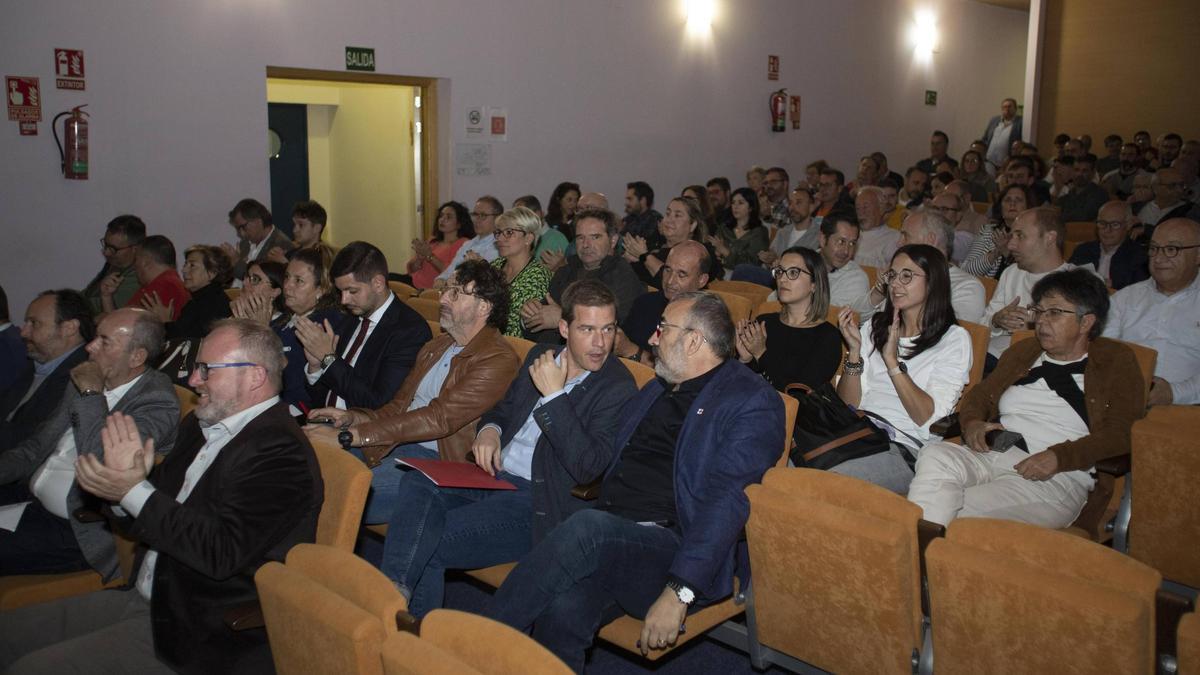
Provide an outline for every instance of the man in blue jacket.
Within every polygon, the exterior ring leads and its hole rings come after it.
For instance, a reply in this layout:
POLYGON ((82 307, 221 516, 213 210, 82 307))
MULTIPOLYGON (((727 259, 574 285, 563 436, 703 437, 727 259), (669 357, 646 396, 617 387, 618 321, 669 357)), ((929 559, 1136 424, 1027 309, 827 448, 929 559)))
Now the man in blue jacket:
POLYGON ((577 672, 584 668, 585 653, 602 621, 619 610, 644 619, 641 649, 661 649, 675 643, 688 611, 729 597, 735 573, 746 585, 749 575, 738 543, 750 509, 744 490, 778 460, 783 449, 785 413, 781 399, 767 383, 733 358, 735 329, 725 304, 714 294, 697 292, 678 295, 667 307, 651 344, 655 347, 657 377, 624 407, 616 440, 617 454, 604 479, 596 508, 577 512, 523 557, 493 599, 486 614, 520 630, 533 629, 533 636, 577 672))
POLYGON ((558 524, 588 504, 570 494, 575 485, 592 482, 603 474, 615 455, 614 441, 623 407, 637 391, 631 374, 612 353, 616 330, 616 297, 601 281, 588 279, 573 283, 564 293, 559 329, 567 347, 540 345, 532 349, 502 401, 481 417, 471 451, 480 468, 517 486, 516 490, 473 490, 438 487, 418 471, 409 471, 399 482, 396 506, 389 524, 381 570, 399 584, 409 601, 409 611, 418 617, 442 605, 445 570, 477 568, 516 561, 558 524))

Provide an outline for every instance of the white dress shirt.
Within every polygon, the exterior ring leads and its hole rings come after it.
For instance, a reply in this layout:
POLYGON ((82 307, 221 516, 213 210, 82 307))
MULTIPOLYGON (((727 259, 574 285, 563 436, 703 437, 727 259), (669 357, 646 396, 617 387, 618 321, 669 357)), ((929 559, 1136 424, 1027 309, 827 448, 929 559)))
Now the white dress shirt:
POLYGON ((1170 383, 1175 404, 1200 404, 1200 276, 1187 287, 1169 296, 1160 292, 1153 278, 1125 287, 1112 296, 1110 310, 1103 334, 1107 337, 1133 342, 1155 349, 1159 353, 1154 374, 1170 383))
MULTIPOLYGON (((262 413, 279 402, 280 398, 276 396, 229 416, 210 426, 201 425, 201 430, 206 442, 196 455, 185 474, 185 479, 175 499, 180 504, 185 503, 196 485, 217 458, 221 450, 253 420, 262 413)), ((129 491, 120 502, 121 508, 132 517, 137 517, 147 501, 156 489, 148 480, 144 480, 129 491)), ((140 595, 147 601, 151 599, 155 565, 159 551, 152 549, 146 553, 136 581, 136 587, 140 595)))
POLYGON ((1036 274, 1025 271, 1015 264, 1005 268, 998 281, 996 290, 985 311, 982 322, 991 329, 988 353, 999 358, 1011 343, 1012 332, 997 328, 992 325, 994 315, 1009 304, 1015 296, 1020 298, 1017 306, 1024 307, 1032 303, 1031 291, 1036 282, 1053 272, 1071 269, 1075 266, 1065 262, 1051 271, 1036 274))
MULTIPOLYGON (((340 355, 353 368, 366 347, 367 343, 375 332, 383 316, 391 305, 396 300, 395 295, 389 292, 386 301, 366 318, 370 321, 367 327, 367 333, 354 357, 347 360, 347 355, 357 339, 357 333, 361 330, 362 318, 355 325, 344 350, 340 355)), ((306 365, 305 372, 307 381, 311 385, 315 384, 325 372, 325 367, 319 367, 317 371, 311 372, 306 365)), ((338 395, 334 404, 337 408, 346 409, 347 405, 345 399, 338 395)))
POLYGON ((860 319, 864 321, 873 313, 875 308, 870 301, 870 284, 866 273, 859 264, 852 260, 844 266, 829 273, 830 295, 830 304, 835 306, 851 308, 860 314, 860 319))
POLYGON ((949 272, 952 306, 958 319, 975 323, 983 323, 986 301, 986 293, 984 287, 978 278, 961 270, 956 265, 950 265, 949 272))
POLYGON ((450 263, 436 278, 447 281, 451 279, 457 266, 463 262, 468 252, 474 252, 489 262, 493 261, 500 256, 495 246, 495 236, 493 232, 485 236, 477 235, 461 246, 450 263))

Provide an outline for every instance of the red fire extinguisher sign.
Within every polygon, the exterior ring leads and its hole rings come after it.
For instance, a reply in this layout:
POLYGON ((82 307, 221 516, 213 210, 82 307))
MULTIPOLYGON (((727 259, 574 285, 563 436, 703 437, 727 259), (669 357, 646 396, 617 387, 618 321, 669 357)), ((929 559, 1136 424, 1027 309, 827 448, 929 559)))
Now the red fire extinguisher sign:
POLYGON ((6 92, 8 108, 8 117, 9 121, 28 122, 36 122, 41 121, 41 94, 39 78, 35 77, 13 76, 6 76, 6 92))

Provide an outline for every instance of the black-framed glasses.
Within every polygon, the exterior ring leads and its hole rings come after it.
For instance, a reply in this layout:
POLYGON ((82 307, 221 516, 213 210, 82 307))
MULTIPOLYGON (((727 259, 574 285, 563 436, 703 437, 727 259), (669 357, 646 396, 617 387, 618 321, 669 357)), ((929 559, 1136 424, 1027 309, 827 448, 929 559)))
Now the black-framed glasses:
POLYGON ((260 364, 249 362, 208 363, 196 361, 194 370, 199 374, 201 381, 207 381, 211 370, 230 368, 252 367, 259 366, 260 364))
POLYGON ((470 212, 470 216, 474 219, 483 219, 500 215, 501 214, 495 213, 470 212))
POLYGON ((1160 253, 1167 258, 1173 258, 1177 256, 1180 251, 1192 249, 1196 248, 1200 248, 1200 245, 1178 246, 1180 245, 1157 245, 1152 243, 1148 245, 1147 251, 1148 257, 1154 257, 1160 253))
POLYGON ((701 339, 707 342, 707 338, 697 329, 692 327, 688 327, 663 321, 660 321, 656 327, 656 335, 661 336, 664 328, 673 328, 678 329, 684 332, 695 332, 700 333, 701 339))
POLYGON ((785 268, 780 266, 776 266, 771 269, 772 278, 779 279, 785 276, 790 280, 795 280, 799 278, 802 273, 812 278, 814 274, 809 270, 796 266, 785 268))
POLYGON ((901 285, 907 286, 911 283, 914 277, 923 277, 927 275, 921 273, 915 272, 906 268, 898 272, 889 269, 881 276, 885 284, 889 284, 898 279, 901 285))
POLYGON ((125 246, 114 246, 110 244, 102 237, 99 241, 103 253, 107 255, 113 255, 119 252, 136 246, 138 244, 129 244, 125 246))
POLYGON ((525 230, 520 228, 507 228, 501 229, 495 231, 496 238, 501 238, 506 239, 516 237, 527 234, 525 230))
POLYGON ((1057 319, 1064 316, 1078 316, 1079 312, 1076 310, 1057 308, 1045 308, 1035 305, 1030 305, 1025 308, 1032 316, 1033 321, 1036 322, 1044 316, 1051 319, 1057 319))
POLYGON ((1097 221, 1096 226, 1102 230, 1116 230, 1121 228, 1126 224, 1122 221, 1097 221))
POLYGON ((442 294, 447 300, 447 301, 452 303, 456 301, 460 295, 472 296, 476 296, 476 293, 468 291, 457 285, 450 285, 444 290, 442 294))

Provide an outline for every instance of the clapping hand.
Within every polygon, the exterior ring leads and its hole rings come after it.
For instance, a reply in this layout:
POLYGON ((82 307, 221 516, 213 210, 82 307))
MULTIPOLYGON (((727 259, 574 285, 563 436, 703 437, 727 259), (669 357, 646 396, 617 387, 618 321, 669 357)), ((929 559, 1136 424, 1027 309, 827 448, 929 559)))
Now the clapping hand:
POLYGON ((314 372, 320 365, 321 360, 328 354, 335 354, 338 337, 327 318, 321 325, 306 317, 298 317, 295 321, 296 335, 304 350, 307 363, 310 368, 310 372, 314 372))
POLYGON ((231 311, 234 317, 248 319, 265 326, 269 325, 273 312, 273 304, 272 299, 266 296, 243 292, 239 297, 231 303, 231 311))
POLYGON ((561 251, 556 251, 547 249, 540 254, 539 258, 544 267, 549 271, 553 273, 565 264, 565 252, 561 251))
POLYGON ((112 502, 118 502, 136 485, 144 480, 149 474, 154 462, 154 440, 150 438, 143 441, 133 418, 117 412, 107 418, 105 427, 101 431, 101 440, 104 453, 103 461, 95 455, 85 454, 76 459, 76 479, 83 489, 97 496, 112 502))
POLYGON ((748 362, 753 359, 759 359, 766 353, 766 332, 765 323, 751 320, 743 320, 738 323, 736 334, 737 338, 736 346, 741 362, 748 362))
POLYGON ((536 299, 529 300, 522 307, 521 312, 522 324, 530 331, 550 330, 556 328, 561 318, 561 308, 547 292, 545 296, 545 304, 536 299))
POLYGON ((853 362, 861 362, 861 333, 857 313, 849 307, 843 307, 838 314, 838 327, 843 339, 847 345, 847 360, 853 362))
POLYGON ((899 346, 901 317, 899 307, 894 307, 893 317, 888 329, 887 339, 884 345, 881 356, 885 364, 889 370, 897 367, 899 363, 899 346))
POLYGON ((645 238, 628 233, 623 236, 624 252, 626 259, 633 262, 638 260, 649 251, 645 238))
POLYGON ((156 291, 148 295, 142 297, 141 304, 142 307, 158 317, 162 322, 166 323, 172 321, 175 315, 174 308, 174 298, 166 306, 162 302, 156 291))

